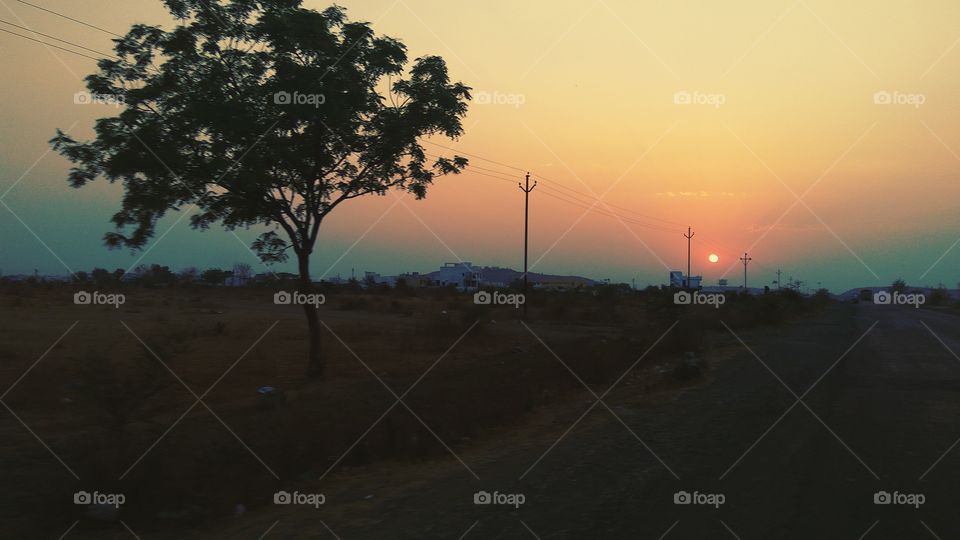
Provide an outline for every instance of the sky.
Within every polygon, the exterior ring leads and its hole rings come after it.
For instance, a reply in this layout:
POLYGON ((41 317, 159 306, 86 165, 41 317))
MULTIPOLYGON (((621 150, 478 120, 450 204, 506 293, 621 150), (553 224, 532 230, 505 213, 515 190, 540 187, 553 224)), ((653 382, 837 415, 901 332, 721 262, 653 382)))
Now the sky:
MULTIPOLYGON (((960 279, 960 182, 960 69, 960 4, 954 1, 907 1, 745 0, 736 2, 631 0, 438 2, 434 0, 340 0, 351 19, 371 22, 376 32, 403 40, 412 58, 431 53, 445 57, 453 78, 473 87, 473 98, 460 140, 434 139, 435 143, 486 159, 471 158, 472 171, 438 180, 423 201, 393 194, 356 199, 340 207, 324 222, 312 266, 314 278, 372 271, 390 275, 405 271, 431 271, 446 261, 521 268, 523 259, 523 194, 516 185, 528 169, 539 183, 530 196, 530 262, 532 271, 650 284, 667 283, 668 270, 686 270, 687 226, 693 227, 692 270, 711 286, 722 278, 741 284, 744 270, 738 258, 749 252, 749 286, 772 285, 777 273, 838 291, 906 279, 909 284, 958 286, 960 279)), ((159 223, 157 237, 142 252, 108 251, 101 241, 122 198, 122 188, 99 181, 78 190, 65 182, 69 164, 46 144, 57 127, 88 140, 95 118, 116 114, 116 107, 73 102, 95 61, 0 32, 0 93, 3 97, 0 141, 0 273, 60 274, 99 267, 126 269, 144 262, 183 267, 229 267, 240 261, 266 272, 247 247, 259 231, 192 230, 175 212, 159 223)), ((35 4, 121 34, 135 22, 172 25, 159 0, 29 0, 35 4)), ((0 0, 0 19, 100 51, 111 51, 110 35, 12 0, 0 0)), ((427 144, 428 151, 449 156, 454 152, 427 144)), ((308 0, 306 6, 322 9, 330 4, 308 0)), ((36 37, 2 22, 0 28, 36 37)), ((273 270, 294 271, 292 263, 273 270)))

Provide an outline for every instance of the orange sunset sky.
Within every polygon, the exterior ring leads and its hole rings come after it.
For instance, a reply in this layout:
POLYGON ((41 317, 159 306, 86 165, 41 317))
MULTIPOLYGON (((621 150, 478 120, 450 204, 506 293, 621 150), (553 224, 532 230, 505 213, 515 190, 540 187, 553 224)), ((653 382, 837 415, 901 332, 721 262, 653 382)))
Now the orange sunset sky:
MULTIPOLYGON (((955 286, 960 279, 957 172, 960 168, 960 4, 954 2, 784 0, 657 2, 619 0, 446 2, 413 0, 341 0, 351 19, 371 21, 376 31, 403 40, 412 58, 435 53, 446 59, 453 77, 475 89, 462 140, 435 142, 499 163, 470 158, 477 169, 439 180, 423 202, 391 195, 350 202, 325 221, 313 268, 315 277, 369 270, 389 274, 410 270, 429 271, 446 261, 467 260, 477 264, 522 267, 523 196, 515 184, 528 169, 540 183, 531 196, 530 258, 533 271, 660 284, 669 270, 686 268, 686 226, 694 227, 693 271, 711 285, 724 275, 737 284, 743 275, 737 257, 750 250, 751 285, 771 284, 776 271, 838 290, 906 279, 908 283, 955 286), (706 262, 710 252, 721 256, 717 265, 706 262)), ((64 274, 96 266, 126 268, 144 255, 105 250, 101 239, 120 200, 120 187, 98 182, 79 191, 66 186, 67 162, 47 148, 57 126, 88 139, 95 118, 114 113, 108 105, 77 106, 72 99, 95 62, 4 33, 0 35, 3 107, 0 158, 0 272, 64 274)), ((240 230, 241 242, 222 230, 193 231, 174 214, 163 221, 142 262, 206 268, 246 262, 263 271, 245 246, 256 234, 240 230)), ((33 2, 122 34, 133 23, 172 24, 159 1, 35 1, 33 2)), ((0 19, 103 51, 111 49, 110 36, 11 0, 1 0, 0 19)), ((429 152, 451 156, 451 151, 426 144, 429 152)), ((305 5, 322 9, 330 4, 308 0, 305 5)))

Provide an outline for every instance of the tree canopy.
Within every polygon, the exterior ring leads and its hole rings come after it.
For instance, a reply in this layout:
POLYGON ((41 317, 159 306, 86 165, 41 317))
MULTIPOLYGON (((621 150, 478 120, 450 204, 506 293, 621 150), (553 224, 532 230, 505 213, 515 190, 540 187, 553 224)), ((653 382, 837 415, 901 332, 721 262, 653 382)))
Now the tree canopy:
POLYGON ((139 23, 115 43, 116 58, 98 61, 99 71, 85 79, 90 93, 114 96, 126 106, 117 116, 97 119, 95 141, 79 142, 59 130, 50 143, 74 164, 68 179, 77 188, 99 177, 124 183, 123 207, 111 218, 117 230, 104 235, 108 247, 142 248, 154 235, 156 224, 167 212, 197 205, 190 219, 194 228, 206 228, 218 221, 228 228, 268 225, 253 246, 265 261, 285 260, 290 248, 299 256, 310 256, 323 218, 344 201, 368 194, 384 195, 391 188, 406 190, 421 199, 436 176, 460 172, 468 162, 462 157, 429 159, 419 140, 432 135, 459 138, 471 88, 450 80, 444 59, 433 55, 417 58, 409 66, 405 46, 396 39, 376 35, 368 23, 348 21, 344 9, 335 5, 321 12, 303 8, 301 0, 163 0, 179 24, 171 30, 139 23))

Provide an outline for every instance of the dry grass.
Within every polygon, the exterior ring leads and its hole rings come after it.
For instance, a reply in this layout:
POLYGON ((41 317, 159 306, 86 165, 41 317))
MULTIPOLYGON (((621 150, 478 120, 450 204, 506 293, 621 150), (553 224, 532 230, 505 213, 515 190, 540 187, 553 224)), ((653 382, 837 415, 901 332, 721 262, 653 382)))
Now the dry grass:
MULTIPOLYGON (((445 452, 444 448, 405 406, 396 406, 357 442, 367 429, 396 401, 384 384, 399 396, 420 380, 403 401, 446 443, 455 447, 507 426, 522 424, 525 413, 584 390, 565 364, 588 384, 604 386, 621 375, 677 318, 683 321, 644 362, 658 361, 704 346, 705 329, 718 326, 721 314, 711 308, 680 311, 665 293, 638 295, 541 295, 534 300, 529 323, 536 336, 519 323, 520 309, 473 305, 470 295, 440 292, 395 294, 330 291, 320 313, 326 326, 324 350, 329 366, 325 380, 305 379, 305 325, 298 307, 273 305, 269 289, 126 290, 127 303, 120 307, 73 305, 71 286, 14 286, 0 293, 0 385, 5 390, 29 370, 3 400, 82 479, 78 482, 10 413, 1 425, 4 484, 24 486, 22 491, 5 490, 1 504, 11 530, 48 522, 52 534, 62 525, 48 520, 49 515, 64 515, 61 531, 79 516, 80 508, 72 504, 72 493, 80 489, 126 493, 125 517, 141 523, 140 530, 186 526, 230 513, 239 501, 255 501, 282 487, 267 467, 283 479, 316 478, 333 465, 358 465, 384 460, 422 460, 445 452), (264 408, 256 389, 267 384, 283 390, 286 402, 264 408), (31 365, 77 320, 76 326, 31 369, 31 365), (201 405, 194 398, 209 391, 201 405)), ((785 316, 800 309, 791 302, 749 299, 729 303, 721 315, 737 326, 785 316)), ((674 383, 660 379, 648 385, 674 383)))

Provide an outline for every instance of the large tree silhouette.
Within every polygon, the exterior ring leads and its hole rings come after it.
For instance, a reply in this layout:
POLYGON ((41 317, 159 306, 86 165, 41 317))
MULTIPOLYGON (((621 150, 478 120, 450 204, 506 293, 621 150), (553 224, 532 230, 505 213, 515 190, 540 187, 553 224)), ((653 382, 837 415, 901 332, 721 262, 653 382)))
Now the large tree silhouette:
MULTIPOLYGON (((170 31, 138 23, 114 43, 115 59, 98 61, 98 71, 85 79, 90 93, 115 96, 125 104, 118 116, 97 119, 95 140, 80 143, 59 130, 50 143, 74 164, 68 182, 78 188, 99 177, 124 184, 122 208, 111 218, 117 230, 104 235, 108 247, 142 249, 155 234, 156 223, 169 211, 191 211, 190 224, 202 230, 218 222, 227 228, 267 226, 252 246, 265 262, 285 261, 292 250, 298 262, 301 292, 311 290, 310 261, 324 217, 345 201, 368 194, 384 195, 393 187, 423 198, 434 177, 460 172, 468 163, 463 157, 429 159, 419 141, 431 135, 459 138, 471 88, 450 81, 444 59, 427 55, 408 64, 405 46, 396 39, 376 35, 368 23, 348 21, 343 9, 335 5, 322 12, 301 8, 302 0, 163 0, 178 25, 170 31)), ((318 313, 312 306, 304 306, 310 341, 308 373, 320 374, 324 371, 318 313)))

